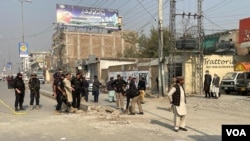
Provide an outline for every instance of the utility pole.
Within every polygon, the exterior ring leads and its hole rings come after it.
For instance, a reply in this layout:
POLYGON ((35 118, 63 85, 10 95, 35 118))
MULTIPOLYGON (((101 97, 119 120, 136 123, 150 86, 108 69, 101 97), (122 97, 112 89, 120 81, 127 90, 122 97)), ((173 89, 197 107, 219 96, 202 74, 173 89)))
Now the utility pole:
MULTIPOLYGON (((19 0, 21 4, 21 17, 22 31, 22 41, 21 46, 24 46, 27 50, 27 48, 24 37, 24 21, 23 6, 23 2, 32 2, 32 0, 19 0)), ((27 59, 25 57, 21 57, 22 61, 22 69, 23 71, 27 71, 27 59)))
POLYGON ((198 0, 198 8, 197 6, 198 12, 198 17, 197 21, 198 27, 197 25, 198 30, 197 28, 198 36, 198 44, 199 54, 198 65, 197 69, 198 77, 197 84, 200 89, 200 94, 202 94, 203 90, 203 53, 202 44, 204 35, 203 26, 203 19, 202 21, 203 17, 202 6, 202 1, 204 0, 198 0))
POLYGON ((169 77, 168 84, 170 88, 170 86, 173 78, 176 77, 175 70, 175 57, 176 51, 175 53, 176 49, 174 48, 176 48, 175 44, 176 40, 175 41, 176 31, 176 0, 170 0, 170 15, 169 19, 171 20, 169 20, 170 24, 169 22, 170 27, 169 28, 169 32, 171 33, 170 38, 170 47, 169 64, 169 75, 168 79, 169 77))
POLYGON ((162 24, 163 26, 162 13, 162 0, 158 0, 158 10, 159 14, 158 19, 158 33, 159 31, 158 36, 158 80, 159 84, 158 82, 159 88, 159 98, 161 94, 163 97, 165 93, 165 81, 164 72, 165 74, 164 70, 163 57, 163 29, 162 24))

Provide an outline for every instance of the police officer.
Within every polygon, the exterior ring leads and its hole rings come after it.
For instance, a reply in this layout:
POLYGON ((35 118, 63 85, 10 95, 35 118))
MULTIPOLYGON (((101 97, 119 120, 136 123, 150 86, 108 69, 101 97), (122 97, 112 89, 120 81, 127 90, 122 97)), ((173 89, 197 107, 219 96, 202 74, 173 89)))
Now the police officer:
POLYGON ((54 79, 55 79, 54 82, 53 86, 54 94, 55 97, 57 102, 56 109, 54 114, 56 114, 56 115, 60 114, 61 110, 61 107, 64 100, 65 102, 65 94, 63 80, 65 78, 64 74, 62 74, 58 75, 60 74, 56 75, 54 79))
POLYGON ((88 102, 88 98, 89 92, 88 87, 89 89, 89 84, 87 80, 86 81, 86 77, 82 77, 82 97, 84 97, 84 99, 87 103, 88 102))
POLYGON ((17 75, 14 81, 13 87, 15 91, 15 111, 22 110, 24 110, 23 105, 25 94, 25 84, 22 78, 22 74, 20 73, 21 72, 17 73, 17 75), (18 108, 19 105, 19 110, 18 108))
POLYGON ((34 106, 33 108, 34 99, 36 100, 36 104, 35 108, 38 110, 40 109, 39 105, 40 95, 40 90, 39 92, 40 88, 40 83, 39 79, 38 79, 36 74, 32 74, 28 84, 29 84, 30 94, 30 110, 33 110, 34 106))
POLYGON ((80 79, 81 74, 79 72, 78 74, 77 72, 76 77, 74 77, 71 81, 71 85, 73 89, 72 88, 72 93, 73 99, 72 106, 75 108, 80 109, 81 94, 82 82, 81 77, 80 79))

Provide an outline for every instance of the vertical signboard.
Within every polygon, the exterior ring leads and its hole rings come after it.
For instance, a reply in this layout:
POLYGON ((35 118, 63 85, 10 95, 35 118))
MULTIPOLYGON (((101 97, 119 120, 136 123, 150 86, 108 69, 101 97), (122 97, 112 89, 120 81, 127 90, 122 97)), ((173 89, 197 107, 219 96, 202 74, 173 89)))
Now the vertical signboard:
POLYGON ((10 62, 7 63, 7 68, 10 69, 12 68, 12 63, 10 62))
POLYGON ((18 45, 19 49, 19 53, 20 57, 28 57, 29 56, 28 51, 28 43, 24 43, 20 42, 18 45))
POLYGON ((241 19, 239 25, 239 42, 241 47, 250 47, 250 18, 244 18, 246 19, 241 19))
POLYGON ((95 27, 109 29, 119 29, 120 24, 118 22, 119 17, 118 16, 118 10, 110 9, 96 8, 90 7, 86 7, 69 5, 61 4, 57 4, 56 7, 56 19, 58 24, 61 24, 69 26, 88 27, 95 27))

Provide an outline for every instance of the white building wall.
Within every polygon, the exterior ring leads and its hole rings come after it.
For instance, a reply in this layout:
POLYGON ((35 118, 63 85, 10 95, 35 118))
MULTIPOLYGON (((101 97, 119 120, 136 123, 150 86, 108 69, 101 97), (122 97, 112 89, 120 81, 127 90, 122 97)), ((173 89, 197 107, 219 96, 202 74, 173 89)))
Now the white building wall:
POLYGON ((111 66, 124 65, 129 64, 133 64, 136 62, 127 61, 123 61, 109 60, 100 60, 100 70, 105 69, 109 69, 107 68, 111 66))

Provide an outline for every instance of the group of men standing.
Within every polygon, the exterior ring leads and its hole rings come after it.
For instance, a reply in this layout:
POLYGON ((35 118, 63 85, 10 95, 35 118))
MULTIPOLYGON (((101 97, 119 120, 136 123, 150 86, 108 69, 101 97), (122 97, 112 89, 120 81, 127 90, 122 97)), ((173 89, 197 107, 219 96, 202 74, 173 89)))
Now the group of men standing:
MULTIPOLYGON (((59 114, 62 110, 62 105, 64 102, 67 107, 66 112, 74 112, 78 109, 80 109, 81 100, 83 96, 86 102, 88 102, 88 98, 89 92, 88 93, 89 84, 85 77, 82 76, 81 73, 77 73, 74 77, 69 73, 64 73, 60 70, 53 75, 54 79, 53 86, 53 95, 56 99, 57 103, 56 107, 55 114, 59 114)), ((141 77, 138 83, 136 83, 136 78, 131 77, 126 81, 119 75, 117 75, 117 80, 112 77, 110 79, 107 83, 107 88, 110 102, 116 102, 116 107, 124 112, 128 114, 135 115, 135 105, 138 104, 139 114, 144 114, 141 104, 144 104, 144 100, 146 87, 146 83, 145 78, 141 77), (127 102, 125 107, 124 103, 125 97, 127 102)), ((40 82, 36 74, 31 74, 28 84, 30 91, 30 100, 29 104, 30 110, 36 109, 40 109, 40 82)), ((15 91, 16 100, 15 98, 15 111, 24 110, 23 105, 25 93, 25 85, 22 73, 18 73, 14 80, 13 86, 15 91)), ((93 84, 93 88, 94 102, 98 102, 99 88, 101 84, 97 78, 97 76, 95 76, 93 84)))
MULTIPOLYGON (((13 87, 15 92, 15 102, 14 107, 15 105, 15 111, 24 110, 23 106, 25 94, 25 84, 23 80, 23 76, 22 73, 17 73, 16 77, 15 78, 13 83, 13 87)), ((33 108, 36 108, 38 111, 40 108, 39 104, 40 100, 40 91, 39 93, 40 87, 40 82, 38 78, 36 76, 38 75, 34 74, 31 74, 31 76, 29 80, 28 84, 30 91, 30 109, 33 110, 33 108), (34 102, 35 99, 36 105, 35 107, 33 106, 34 102)))
POLYGON ((107 83, 107 88, 110 102, 116 102, 117 109, 120 109, 126 113, 131 115, 135 115, 135 104, 137 104, 139 109, 139 113, 137 114, 143 114, 143 110, 141 104, 144 103, 144 99, 146 87, 146 82, 144 77, 141 77, 141 78, 136 86, 136 78, 134 77, 129 77, 127 81, 126 81, 118 74, 116 79, 115 79, 112 77, 110 77, 110 79, 107 83), (126 105, 126 111, 125 108, 124 103, 124 99, 125 97, 127 102, 126 105), (131 103, 130 101, 131 99, 131 103))
POLYGON ((214 77, 212 79, 211 73, 210 75, 208 70, 206 70, 204 78, 204 86, 205 98, 215 97, 217 99, 220 95, 219 88, 220 82, 220 78, 217 73, 214 73, 214 77), (212 89, 210 90, 211 85, 212 85, 212 89))
POLYGON ((88 101, 88 90, 89 84, 86 79, 86 78, 81 75, 81 73, 77 73, 75 77, 71 77, 73 76, 69 73, 67 73, 63 74, 62 71, 58 71, 58 72, 54 74, 53 91, 54 92, 53 94, 56 99, 57 103, 56 107, 55 114, 60 114, 60 113, 62 109, 62 104, 64 103, 67 107, 66 112, 72 112, 72 113, 79 109, 80 109, 81 99, 83 96, 86 102, 88 101))

